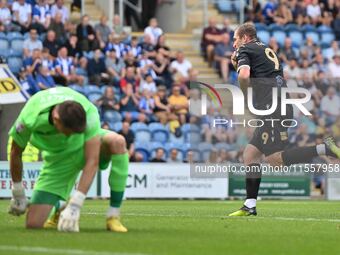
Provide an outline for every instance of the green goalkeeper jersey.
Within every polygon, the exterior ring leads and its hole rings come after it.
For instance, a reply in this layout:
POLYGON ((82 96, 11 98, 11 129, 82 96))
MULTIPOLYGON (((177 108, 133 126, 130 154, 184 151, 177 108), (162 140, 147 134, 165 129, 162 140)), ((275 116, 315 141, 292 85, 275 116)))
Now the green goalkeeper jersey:
POLYGON ((25 148, 28 142, 29 142, 44 153, 44 155, 63 155, 72 153, 83 147, 85 142, 99 134, 100 130, 100 121, 97 109, 88 99, 79 93, 69 88, 63 87, 58 87, 42 91, 34 95, 25 105, 15 123, 10 130, 9 133, 20 147, 25 148), (52 107, 67 100, 76 101, 82 105, 86 113, 86 119, 87 123, 85 131, 79 134, 74 134, 67 136, 59 132, 49 120, 49 117, 52 107))

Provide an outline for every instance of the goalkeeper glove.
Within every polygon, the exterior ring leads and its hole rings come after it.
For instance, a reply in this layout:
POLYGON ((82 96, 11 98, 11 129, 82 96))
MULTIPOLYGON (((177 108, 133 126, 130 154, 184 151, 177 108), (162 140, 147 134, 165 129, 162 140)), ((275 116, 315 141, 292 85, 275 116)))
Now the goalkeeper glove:
POLYGON ((71 198, 65 209, 61 212, 58 224, 58 231, 69 232, 79 232, 79 226, 80 210, 83 204, 86 197, 86 195, 79 191, 76 191, 74 195, 71 198))
POLYGON ((27 208, 28 203, 26 198, 24 189, 21 182, 14 182, 12 188, 12 198, 10 202, 10 207, 9 205, 8 213, 17 216, 19 216, 25 213, 27 208))

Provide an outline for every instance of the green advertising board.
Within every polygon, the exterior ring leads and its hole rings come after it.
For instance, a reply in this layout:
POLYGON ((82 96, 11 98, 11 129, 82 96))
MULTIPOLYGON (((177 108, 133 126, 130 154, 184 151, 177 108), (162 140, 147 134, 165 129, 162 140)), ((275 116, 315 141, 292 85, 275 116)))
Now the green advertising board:
MULTIPOLYGON (((269 174, 262 176, 261 185, 260 184, 259 195, 261 197, 310 197, 310 186, 311 178, 309 174, 304 173, 296 174, 291 174, 287 173, 285 174, 269 174)), ((245 173, 229 173, 229 197, 246 197, 245 180, 245 173)))

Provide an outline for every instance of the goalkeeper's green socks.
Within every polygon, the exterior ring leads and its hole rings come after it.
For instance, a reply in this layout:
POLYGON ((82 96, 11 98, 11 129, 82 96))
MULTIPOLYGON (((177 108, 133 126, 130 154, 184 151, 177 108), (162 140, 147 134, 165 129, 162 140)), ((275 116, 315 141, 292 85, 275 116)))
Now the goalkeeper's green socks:
POLYGON ((122 202, 126 184, 128 173, 129 157, 127 152, 123 154, 118 154, 112 155, 111 162, 112 162, 110 175, 109 178, 109 185, 111 190, 110 203, 110 207, 107 213, 107 217, 119 217, 120 211, 120 207, 122 202))

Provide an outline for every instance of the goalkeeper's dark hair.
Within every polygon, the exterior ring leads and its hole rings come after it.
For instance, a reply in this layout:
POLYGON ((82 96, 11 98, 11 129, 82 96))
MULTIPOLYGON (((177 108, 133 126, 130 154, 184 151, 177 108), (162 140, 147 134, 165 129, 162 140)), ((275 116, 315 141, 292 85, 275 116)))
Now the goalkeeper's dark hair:
POLYGON ((245 35, 253 39, 257 38, 257 32, 255 27, 253 23, 248 22, 241 25, 237 28, 237 35, 241 38, 245 36, 245 35))
POLYGON ((80 103, 73 101, 68 100, 58 105, 58 111, 60 118, 60 120, 64 127, 70 129, 74 132, 77 133, 81 133, 85 131, 86 127, 86 114, 84 109, 80 103))

